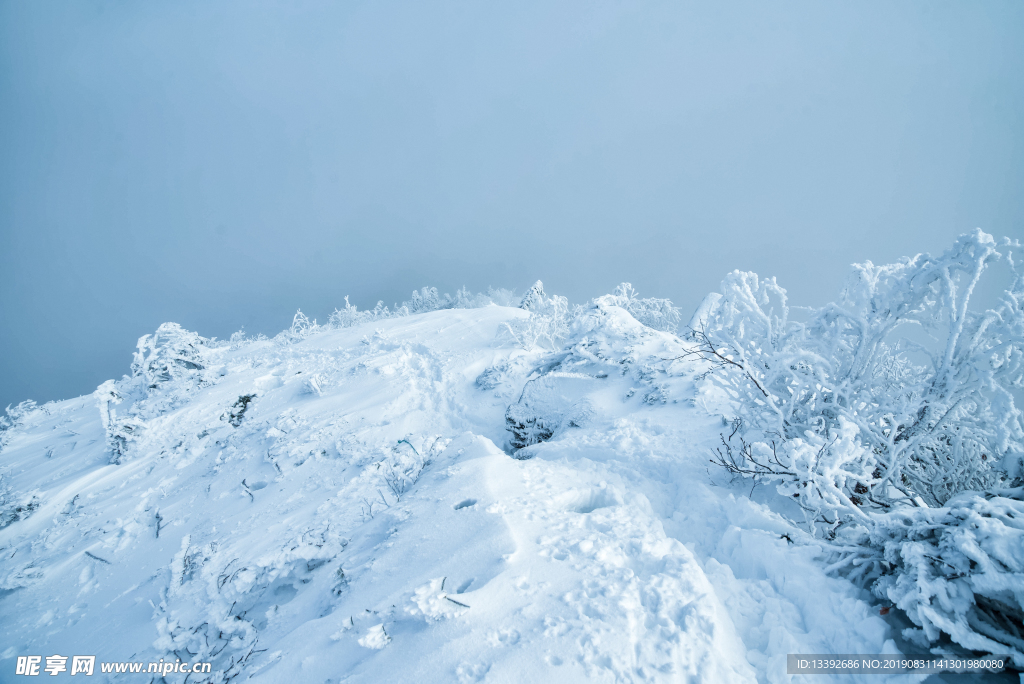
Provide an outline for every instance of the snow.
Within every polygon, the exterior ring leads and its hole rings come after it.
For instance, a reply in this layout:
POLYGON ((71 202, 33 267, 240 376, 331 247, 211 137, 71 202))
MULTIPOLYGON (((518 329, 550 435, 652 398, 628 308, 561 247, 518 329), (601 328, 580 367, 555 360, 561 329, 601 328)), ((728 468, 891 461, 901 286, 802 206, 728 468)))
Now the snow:
MULTIPOLYGON (((192 339, 186 365, 161 341, 186 339, 170 328, 146 341, 136 377, 103 385, 96 395, 49 404, 28 412, 8 434, 0 460, 9 501, 35 502, 0 530, 0 672, 12 673, 16 654, 95 654, 99 661, 211 660, 214 672, 202 681, 313 682, 784 682, 787 653, 897 653, 898 631, 871 595, 826 572, 817 546, 798 542, 777 497, 756 495, 707 463, 724 425, 695 399, 694 368, 678 359, 686 344, 673 334, 645 327, 608 297, 578 316, 561 351, 520 349, 496 332, 531 315, 522 309, 498 306, 437 311, 263 340, 205 343, 192 339), (551 434, 512 455, 509 424, 538 419, 551 434), (132 427, 114 464, 108 431, 132 427), (168 364, 165 375, 145 376, 153 358, 168 364)), ((876 675, 876 681, 920 681, 921 677, 876 675)))

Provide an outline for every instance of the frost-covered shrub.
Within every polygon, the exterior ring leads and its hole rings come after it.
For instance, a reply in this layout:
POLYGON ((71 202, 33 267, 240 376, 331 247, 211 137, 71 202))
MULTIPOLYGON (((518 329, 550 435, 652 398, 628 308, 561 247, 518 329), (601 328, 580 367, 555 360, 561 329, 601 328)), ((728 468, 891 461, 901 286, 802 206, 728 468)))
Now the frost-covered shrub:
POLYGON ((561 415, 556 415, 551 418, 533 411, 519 403, 514 403, 509 406, 505 413, 506 428, 511 434, 509 441, 511 448, 516 451, 523 449, 529 446, 550 440, 561 423, 561 415))
POLYGON ((485 300, 480 306, 485 306, 492 303, 498 306, 504 306, 509 307, 516 306, 519 301, 514 289, 495 288, 489 287, 487 293, 476 296, 485 300))
MULTIPOLYGON (((509 341, 525 350, 540 348, 556 349, 568 338, 571 322, 580 315, 584 308, 579 306, 570 306, 566 297, 556 296, 548 297, 544 291, 542 282, 538 281, 525 293, 518 307, 530 312, 529 318, 515 319, 502 324, 499 329, 499 337, 509 341)), ((630 283, 621 283, 612 294, 597 299, 605 305, 617 306, 629 312, 641 324, 654 329, 669 332, 675 332, 681 319, 679 310, 668 299, 640 298, 630 283)))
POLYGON ((319 373, 314 373, 308 377, 303 384, 303 393, 319 396, 322 396, 328 381, 328 377, 323 374, 319 373))
POLYGON ((42 502, 37 492, 35 491, 20 495, 15 492, 5 481, 5 477, 0 473, 0 530, 14 523, 29 517, 41 506, 42 502))
POLYGON ((236 428, 240 426, 250 405, 257 396, 254 394, 247 394, 239 397, 237 401, 232 406, 221 418, 226 421, 231 425, 236 428))
POLYGON ((843 511, 860 518, 867 519, 861 508, 860 494, 865 493, 860 482, 871 477, 874 461, 859 443, 857 427, 841 417, 830 438, 810 432, 804 438, 785 441, 759 441, 747 442, 745 438, 736 434, 742 426, 742 420, 735 421, 733 433, 723 436, 712 461, 735 474, 760 479, 779 481, 777 489, 781 494, 795 498, 811 524, 823 523, 833 530, 840 521, 835 512, 843 511))
POLYGON ((239 349, 247 342, 246 337, 243 329, 232 333, 229 339, 230 349, 235 350, 239 349))
POLYGON ((672 304, 671 300, 655 298, 639 298, 636 291, 630 283, 622 283, 615 290, 610 302, 628 311, 637 321, 650 328, 667 332, 675 332, 681 320, 680 310, 672 304))
POLYGON ((231 350, 236 351, 248 344, 255 342, 261 342, 269 339, 262 333, 258 333, 254 336, 247 337, 243 328, 231 334, 228 341, 222 344, 231 350))
POLYGON ((396 315, 409 315, 447 309, 461 309, 480 308, 493 303, 500 305, 508 306, 514 297, 514 291, 489 288, 487 294, 480 293, 474 294, 464 287, 457 290, 454 296, 447 293, 441 295, 435 287, 425 287, 412 293, 411 298, 395 308, 396 315))
POLYGON ((760 279, 756 274, 734 271, 723 282, 722 297, 708 314, 706 326, 692 332, 698 344, 691 353, 712 363, 707 380, 735 400, 746 431, 757 443, 728 468, 740 474, 781 482, 780 491, 795 498, 814 519, 836 524, 841 516, 863 516, 863 509, 885 510, 897 505, 941 505, 959 492, 984 489, 1018 477, 1024 445, 1024 423, 1013 393, 1024 387, 1024 280, 1011 256, 1016 243, 1004 242, 1014 280, 997 307, 980 313, 967 308, 972 294, 985 269, 1001 256, 992 237, 977 230, 958 239, 951 249, 937 258, 924 254, 888 265, 856 264, 839 300, 811 312, 806 322, 791 321, 785 291, 772 279, 760 279), (932 346, 915 343, 904 336, 908 328, 922 329, 936 340, 932 346))
POLYGON ((542 282, 538 280, 526 293, 520 303, 521 308, 531 313, 528 317, 514 319, 501 324, 498 331, 498 337, 509 341, 526 350, 530 350, 540 347, 556 350, 568 336, 570 316, 568 300, 564 297, 558 296, 547 297, 544 292, 542 282))
POLYGON ((595 388, 596 379, 586 374, 567 372, 551 371, 526 383, 518 401, 508 407, 505 414, 506 430, 510 432, 509 444, 515 451, 549 440, 562 430, 584 426, 593 414, 593 409, 588 396, 595 388))
POLYGON ((410 299, 390 309, 380 300, 373 309, 361 311, 354 305, 350 304, 348 296, 345 297, 345 305, 343 309, 337 309, 330 315, 328 328, 345 328, 369 322, 452 308, 479 308, 493 303, 502 306, 511 306, 514 299, 514 291, 509 290, 489 288, 486 294, 479 293, 474 294, 461 287, 454 296, 447 293, 441 295, 436 287, 425 287, 413 292, 410 299))
MULTIPOLYGON (((126 376, 120 385, 111 379, 103 383, 94 392, 106 437, 106 444, 112 464, 119 465, 125 460, 131 448, 141 436, 144 430, 144 422, 138 418, 138 411, 118 415, 116 406, 124 402, 123 389, 131 390, 132 380, 126 376)), ((134 408, 130 403, 128 408, 134 408)))
POLYGON ((568 327, 563 318, 534 314, 526 318, 515 319, 502 323, 499 329, 499 337, 508 341, 525 350, 532 350, 537 348, 556 349, 567 336, 568 332, 568 327))
POLYGON ((170 384, 177 385, 200 386, 206 381, 203 372, 207 366, 203 357, 205 349, 210 346, 210 341, 194 332, 186 330, 176 323, 163 323, 153 335, 144 335, 139 339, 131 368, 133 379, 138 381, 136 385, 144 383, 146 389, 157 389, 170 384))
POLYGON ((22 423, 24 418, 38 408, 37 403, 33 400, 24 400, 12 408, 9 404, 5 410, 5 415, 0 416, 0 431, 7 431, 22 423))
POLYGON ((319 529, 312 528, 286 542, 282 547, 270 550, 258 556, 249 556, 243 564, 237 555, 230 561, 216 542, 200 546, 192 544, 191 534, 182 538, 181 548, 170 564, 170 581, 156 610, 156 628, 158 636, 153 646, 171 658, 187 652, 191 659, 213 663, 212 672, 197 681, 218 684, 233 681, 245 670, 253 656, 263 652, 259 645, 260 633, 265 630, 281 599, 311 581, 336 558, 348 542, 326 527, 319 529))
POLYGON ((875 594, 905 612, 916 626, 904 635, 924 647, 946 635, 966 649, 1014 657, 1017 667, 1024 666, 1024 508, 1021 498, 1021 458, 1024 453, 1024 419, 1013 394, 1024 388, 1024 279, 1012 257, 1019 245, 1005 240, 1000 254, 992 237, 977 231, 962 237, 942 256, 921 255, 884 266, 856 264, 838 302, 808 312, 805 322, 791 320, 785 292, 774 280, 736 271, 726 277, 720 299, 706 299, 691 335, 696 345, 689 354, 709 361, 705 389, 724 390, 736 406, 737 420, 713 459, 733 473, 778 483, 778 491, 802 506, 815 532, 823 526, 834 540, 825 547, 831 570, 869 584, 875 594), (988 266, 1005 256, 1014 278, 996 307, 981 312, 969 309, 970 298, 988 266), (932 341, 908 340, 908 330, 922 330, 932 341))
POLYGON ((206 354, 216 346, 212 341, 182 327, 175 323, 163 323, 154 334, 142 336, 139 340, 131 368, 132 376, 117 384, 117 390, 123 396, 132 400, 131 410, 141 417, 146 418, 163 413, 186 403, 196 391, 213 383, 216 374, 210 374, 206 354))
POLYGON ((127 416, 117 418, 111 421, 107 433, 107 445, 111 456, 110 463, 120 465, 128 456, 132 446, 138 441, 144 431, 143 421, 127 416))
POLYGON ((212 384, 219 375, 210 372, 210 363, 205 356, 217 346, 214 342, 185 329, 175 323, 164 323, 152 335, 144 335, 139 339, 131 368, 132 374, 119 381, 109 380, 98 387, 94 394, 98 402, 112 463, 120 464, 144 432, 146 421, 189 403, 197 391, 212 384), (115 407, 123 404, 126 408, 121 412, 115 407))
POLYGON ((365 323, 394 317, 390 310, 379 300, 374 309, 361 311, 354 305, 350 304, 348 296, 345 296, 345 308, 335 310, 329 318, 329 328, 344 328, 351 327, 365 323))
POLYGON ((5 415, 0 415, 0 450, 1 452, 8 442, 14 429, 22 424, 25 417, 38 408, 34 400, 26 400, 21 402, 13 408, 9 404, 5 410, 5 415))
POLYGON ((512 355, 508 357, 502 357, 491 366, 487 368, 476 378, 475 383, 477 387, 483 390, 493 391, 495 396, 507 397, 518 391, 516 388, 521 386, 527 376, 534 370, 535 366, 529 362, 529 357, 524 355, 512 355))
POLYGON ((301 340, 308 336, 321 330, 321 326, 317 324, 315 319, 311 321, 301 310, 297 310, 290 327, 277 335, 274 340, 283 343, 293 343, 301 340))
POLYGON ((1011 655, 1017 668, 1024 668, 1024 503, 1021 488, 987 496, 971 493, 959 495, 939 509, 903 509, 874 517, 873 524, 844 526, 828 550, 832 563, 829 569, 869 585, 875 595, 902 610, 917 627, 903 631, 906 638, 924 647, 936 642, 944 634, 967 649, 998 655, 1011 655))
POLYGON ((586 426, 598 410, 591 400, 612 375, 620 377, 630 376, 633 383, 622 399, 629 400, 635 396, 645 404, 667 403, 671 390, 666 381, 673 358, 665 359, 666 349, 678 349, 681 344, 673 335, 652 332, 619 306, 612 295, 596 298, 588 307, 573 311, 570 338, 555 354, 523 355, 512 361, 496 364, 477 377, 477 387, 515 389, 514 399, 505 412, 506 429, 510 434, 508 445, 515 452, 525 449, 517 458, 531 458, 530 446, 556 438, 565 431, 586 426))
POLYGON ((423 469, 429 462, 429 456, 420 453, 407 439, 403 439, 393 446, 386 458, 380 461, 378 469, 384 485, 396 502, 400 500, 407 490, 416 483, 423 469))

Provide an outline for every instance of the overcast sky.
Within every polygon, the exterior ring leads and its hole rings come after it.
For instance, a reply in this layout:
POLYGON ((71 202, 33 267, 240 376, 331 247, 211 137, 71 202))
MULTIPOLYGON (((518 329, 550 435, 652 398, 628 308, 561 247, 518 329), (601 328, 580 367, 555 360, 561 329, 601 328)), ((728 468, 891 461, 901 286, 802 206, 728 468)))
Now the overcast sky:
POLYGON ((777 277, 795 303, 820 304, 834 297, 850 262, 942 251, 959 234, 978 226, 996 235, 1024 236, 1024 2, 541 2, 99 1, 0 0, 0 407, 29 397, 40 401, 77 396, 127 372, 136 339, 167 320, 222 339, 240 328, 272 335, 288 325, 296 308, 323 320, 347 295, 361 307, 404 300, 416 286, 523 289, 539 277, 551 291, 581 302, 630 280, 643 295, 669 297, 689 311, 735 267, 777 277))

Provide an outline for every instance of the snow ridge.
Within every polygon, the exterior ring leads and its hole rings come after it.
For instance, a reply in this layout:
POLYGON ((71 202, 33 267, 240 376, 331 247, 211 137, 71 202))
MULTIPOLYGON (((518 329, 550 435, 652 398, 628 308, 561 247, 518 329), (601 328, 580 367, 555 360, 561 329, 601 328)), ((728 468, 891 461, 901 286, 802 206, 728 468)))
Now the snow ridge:
MULTIPOLYGON (((690 343, 639 322, 628 307, 641 311, 631 288, 595 301, 569 318, 558 349, 518 344, 495 331, 518 330, 535 315, 562 316, 557 300, 545 314, 514 307, 451 308, 323 326, 300 321, 278 338, 214 342, 168 323, 140 341, 130 377, 102 384, 94 395, 25 409, 4 432, 2 501, 10 501, 0 534, 0 672, 12 672, 14 655, 95 654, 99 660, 212 661, 213 672, 186 681, 449 682, 503 681, 716 682, 786 682, 785 653, 898 653, 890 623, 880 617, 873 598, 844 579, 827 576, 814 542, 792 545, 793 526, 705 464, 723 424, 695 403, 694 367, 679 359, 690 343)), ((664 302, 647 308, 648 322, 670 330, 679 319, 664 302)))

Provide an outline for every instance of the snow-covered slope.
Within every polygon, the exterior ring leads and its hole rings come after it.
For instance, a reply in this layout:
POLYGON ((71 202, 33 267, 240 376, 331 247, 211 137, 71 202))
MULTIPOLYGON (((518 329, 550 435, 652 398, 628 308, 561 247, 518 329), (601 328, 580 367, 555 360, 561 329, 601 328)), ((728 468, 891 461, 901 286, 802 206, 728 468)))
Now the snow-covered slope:
POLYGON ((16 655, 95 654, 98 661, 211 661, 214 672, 186 681, 361 682, 786 681, 786 653, 896 653, 889 623, 853 584, 824 575, 813 544, 791 544, 789 523, 708 465, 708 453, 726 427, 695 398, 692 367, 677 359, 685 345, 678 337, 646 328, 608 300, 598 300, 575 321, 567 343, 559 352, 516 349, 495 333, 501 324, 530 314, 514 308, 451 309, 271 340, 213 344, 170 325, 142 341, 132 375, 84 397, 35 408, 4 434, 0 561, 0 680, 12 679, 16 655))

